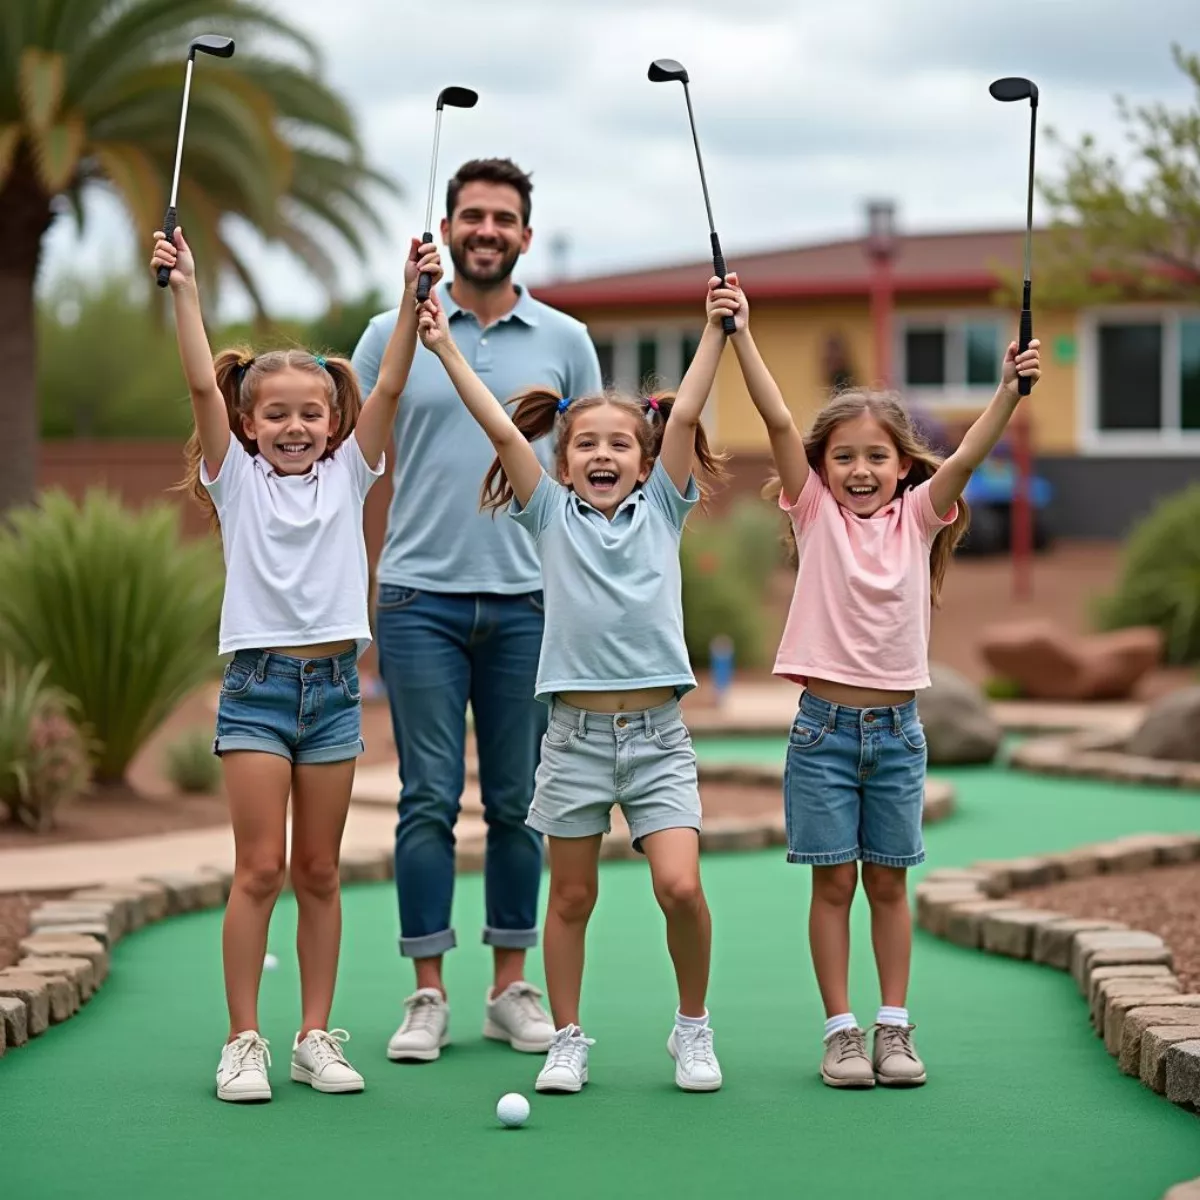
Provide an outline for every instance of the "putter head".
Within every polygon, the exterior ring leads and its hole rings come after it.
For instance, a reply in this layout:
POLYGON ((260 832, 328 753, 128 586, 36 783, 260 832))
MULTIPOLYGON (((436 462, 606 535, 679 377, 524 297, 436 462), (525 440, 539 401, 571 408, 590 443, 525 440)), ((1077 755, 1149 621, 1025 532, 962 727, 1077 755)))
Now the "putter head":
POLYGON ((689 81, 688 73, 685 67, 675 59, 663 59, 653 60, 648 71, 648 79, 653 82, 678 81, 686 85, 689 81))
POLYGON ((233 56, 235 48, 234 38, 211 34, 203 34, 193 39, 189 46, 189 58, 193 60, 197 52, 201 52, 218 57, 227 58, 233 56))
POLYGON ((478 99, 477 93, 471 89, 463 87, 449 86, 440 91, 437 100, 437 109, 441 109, 445 106, 464 108, 474 107, 478 99))
POLYGON ((1003 102, 1009 102, 1029 99, 1032 106, 1037 107, 1039 95, 1037 85, 1032 81, 1023 77, 1004 77, 993 82, 989 87, 989 92, 994 99, 1003 102))

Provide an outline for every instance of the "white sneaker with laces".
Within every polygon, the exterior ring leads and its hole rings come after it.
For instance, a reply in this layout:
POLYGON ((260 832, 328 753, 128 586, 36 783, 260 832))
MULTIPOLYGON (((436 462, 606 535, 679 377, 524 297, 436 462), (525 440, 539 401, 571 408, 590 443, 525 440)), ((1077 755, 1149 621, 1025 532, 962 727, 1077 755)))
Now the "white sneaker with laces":
POLYGON ((595 1044, 593 1039, 585 1037, 582 1030, 573 1024, 555 1032, 545 1063, 536 1080, 535 1087, 536 1092, 578 1093, 588 1081, 588 1048, 595 1044))
POLYGON ((435 1061, 440 1055, 440 1050, 449 1043, 448 1029, 449 1009, 447 1002, 437 989, 421 988, 405 1000, 406 1015, 403 1022, 389 1041, 387 1055, 391 1061, 435 1061))
POLYGON ((677 1086, 684 1091, 705 1092, 720 1090, 723 1078, 713 1045, 713 1032, 709 1026, 687 1026, 675 1024, 668 1042, 668 1050, 676 1064, 675 1077, 677 1086))
POLYGON ((216 1091, 219 1099, 232 1102, 268 1101, 273 1098, 267 1072, 270 1061, 268 1042, 255 1031, 247 1029, 223 1047, 216 1076, 216 1091))
POLYGON ((364 1078, 348 1063, 341 1046, 349 1040, 349 1034, 340 1028, 329 1031, 313 1030, 302 1040, 297 1036, 293 1046, 291 1065, 291 1080, 308 1084, 316 1090, 325 1093, 347 1093, 364 1091, 364 1078))
POLYGON ((494 999, 488 998, 483 1033, 485 1038, 507 1042, 515 1050, 527 1053, 547 1053, 555 1036, 553 1021, 540 1002, 543 993, 531 983, 520 981, 511 984, 494 999))

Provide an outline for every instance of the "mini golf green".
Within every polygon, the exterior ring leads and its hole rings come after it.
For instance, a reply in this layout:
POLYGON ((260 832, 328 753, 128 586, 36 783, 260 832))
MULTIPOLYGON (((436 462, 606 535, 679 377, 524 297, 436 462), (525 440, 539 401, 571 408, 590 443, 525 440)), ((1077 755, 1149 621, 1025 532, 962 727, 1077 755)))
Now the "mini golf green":
MULTIPOLYGON (((665 1047, 673 1003, 671 976, 646 871, 639 862, 606 865, 591 935, 584 1002, 594 1080, 579 1097, 537 1097, 531 1088, 539 1062, 479 1038, 488 959, 477 939, 482 916, 480 876, 462 878, 455 913, 462 946, 448 961, 456 1042, 434 1066, 392 1066, 382 1055, 411 979, 396 955, 394 898, 389 885, 354 886, 345 893, 346 938, 335 1020, 354 1034, 349 1049, 369 1088, 358 1097, 323 1097, 286 1079, 298 988, 288 942, 295 924, 292 901, 281 902, 271 943, 282 964, 263 978, 264 1033, 273 1041, 275 1101, 240 1108, 215 1101, 212 1077, 224 1029, 217 912, 178 918, 140 932, 117 947, 111 980, 80 1016, 0 1061, 0 1195, 23 1198, 167 1196, 174 1200, 273 1196, 761 1196, 1012 1197, 1089 1196, 1151 1200, 1200 1169, 1197 1119, 1121 1075, 1087 1024, 1082 1001, 1067 975, 1030 964, 988 957, 918 934, 911 1005, 931 1082, 913 1092, 837 1093, 821 1087, 816 1074, 821 1014, 806 955, 807 874, 775 852, 707 857, 703 870, 715 920, 715 963, 711 1007, 727 1085, 715 1096, 676 1092, 665 1047), (533 1113, 524 1130, 503 1131, 492 1116, 497 1097, 512 1089, 531 1097, 533 1113)), ((939 772, 958 786, 958 813, 927 831, 931 866, 1054 850, 1135 830, 1195 830, 1200 802, 1184 792, 1046 779, 990 768, 939 772)), ((864 906, 858 905, 853 973, 856 1012, 868 1022, 877 1003, 864 906)), ((738 752, 777 757, 781 739, 737 741, 738 752)), ((701 758, 729 757, 728 741, 701 741, 701 758)))

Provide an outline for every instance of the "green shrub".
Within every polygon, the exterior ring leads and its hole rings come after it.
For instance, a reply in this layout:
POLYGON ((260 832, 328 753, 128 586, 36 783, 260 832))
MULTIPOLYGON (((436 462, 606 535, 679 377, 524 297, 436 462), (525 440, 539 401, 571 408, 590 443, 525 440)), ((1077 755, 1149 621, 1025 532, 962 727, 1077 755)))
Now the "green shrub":
POLYGON ((716 522, 718 538, 725 543, 724 550, 733 556, 739 570, 755 584, 766 588, 772 575, 787 562, 782 534, 789 531, 789 524, 785 516, 774 506, 750 497, 740 497, 732 506, 727 516, 716 522))
POLYGON ((741 570, 736 555, 729 554, 722 539, 712 537, 707 521, 702 530, 685 534, 681 544, 682 593, 685 635, 689 656, 694 666, 703 667, 709 665, 711 641, 718 635, 727 635, 734 642, 736 666, 755 667, 763 663, 763 593, 741 570))
POLYGON ((1161 501, 1149 515, 1140 522, 1126 542, 1116 589, 1096 605, 1096 619, 1101 628, 1112 629, 1140 625, 1157 626, 1164 635, 1167 660, 1176 664, 1200 661, 1200 484, 1196 484, 1161 501))
POLYGON ((178 738, 167 747, 165 757, 166 776, 178 790, 185 793, 212 794, 219 789, 221 778, 220 760, 213 753, 211 731, 205 728, 193 728, 178 738))
POLYGON ((40 832, 53 827, 58 806, 78 796, 89 785, 91 745, 70 717, 77 707, 70 697, 45 683, 49 664, 41 663, 31 670, 17 666, 11 658, 6 658, 0 671, 0 802, 6 807, 12 819, 40 832))
POLYGON ((1022 687, 1017 681, 1001 676, 994 676, 984 680, 983 689, 986 696, 993 700, 1013 700, 1022 698, 1022 687))
POLYGON ((136 512, 123 508, 116 498, 103 491, 91 491, 79 506, 61 492, 44 493, 38 507, 9 512, 10 529, 0 528, 0 644, 25 666, 48 663, 47 680, 78 700, 83 718, 102 743, 95 767, 98 781, 120 780, 138 748, 187 694, 215 675, 220 663, 215 652, 223 579, 221 556, 215 539, 182 540, 177 509, 164 503, 136 512))

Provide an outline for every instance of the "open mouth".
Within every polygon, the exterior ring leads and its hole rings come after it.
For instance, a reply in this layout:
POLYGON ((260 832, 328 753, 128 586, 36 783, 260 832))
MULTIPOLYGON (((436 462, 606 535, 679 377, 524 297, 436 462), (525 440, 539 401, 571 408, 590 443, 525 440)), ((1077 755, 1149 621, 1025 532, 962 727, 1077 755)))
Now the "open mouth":
POLYGON ((302 458, 311 450, 311 443, 281 443, 277 445, 277 449, 281 456, 286 460, 297 460, 302 458))
POLYGON ((848 485, 846 489, 848 494, 856 499, 865 499, 875 495, 878 491, 878 485, 848 485))
POLYGON ((587 477, 589 485, 596 491, 602 493, 615 489, 618 481, 618 473, 607 470, 597 470, 589 473, 587 477))

